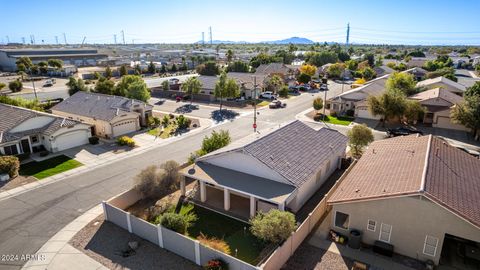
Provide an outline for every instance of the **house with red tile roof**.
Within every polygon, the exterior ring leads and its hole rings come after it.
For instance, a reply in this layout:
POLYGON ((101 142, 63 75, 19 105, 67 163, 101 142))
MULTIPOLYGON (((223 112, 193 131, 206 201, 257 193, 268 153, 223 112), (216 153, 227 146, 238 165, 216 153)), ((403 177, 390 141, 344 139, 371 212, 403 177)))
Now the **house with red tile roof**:
POLYGON ((480 160, 450 145, 442 139, 430 135, 426 136, 411 135, 373 142, 356 164, 346 175, 328 202, 332 206, 331 229, 347 236, 353 228, 362 232, 362 242, 368 245, 385 244, 393 246, 394 252, 423 261, 431 260, 436 264, 442 264, 465 263, 458 269, 469 269, 469 265, 480 264, 480 160))

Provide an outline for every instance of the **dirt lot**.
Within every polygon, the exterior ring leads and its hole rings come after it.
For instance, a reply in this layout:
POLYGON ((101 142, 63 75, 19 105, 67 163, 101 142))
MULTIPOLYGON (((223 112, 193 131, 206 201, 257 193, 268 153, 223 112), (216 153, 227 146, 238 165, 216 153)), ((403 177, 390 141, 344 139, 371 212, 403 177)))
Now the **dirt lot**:
POLYGON ((37 181, 37 179, 33 177, 18 176, 12 179, 7 182, 0 182, 0 192, 9 190, 17 187, 22 186, 29 183, 37 181))
POLYGON ((290 258, 287 263, 281 268, 287 270, 307 269, 324 270, 347 270, 351 268, 354 262, 350 259, 328 251, 312 246, 305 242, 304 242, 290 258))
POLYGON ((176 269, 174 270, 201 269, 197 265, 179 256, 138 237, 109 222, 104 222, 102 214, 90 223, 80 231, 71 239, 70 244, 90 257, 94 259, 110 269, 140 269, 144 270, 155 269, 176 269), (135 253, 127 257, 122 256, 122 253, 127 250, 129 241, 137 241, 139 246, 135 253))

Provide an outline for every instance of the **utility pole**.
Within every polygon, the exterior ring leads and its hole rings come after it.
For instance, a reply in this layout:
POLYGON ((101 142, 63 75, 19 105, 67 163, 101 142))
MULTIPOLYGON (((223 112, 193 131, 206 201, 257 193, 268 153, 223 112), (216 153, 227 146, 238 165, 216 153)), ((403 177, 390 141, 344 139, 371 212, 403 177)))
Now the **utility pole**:
POLYGON ((325 90, 324 91, 324 99, 323 110, 323 114, 322 118, 324 122, 325 121, 326 107, 326 102, 328 87, 328 77, 326 76, 322 79, 322 83, 326 85, 327 86, 325 90))
POLYGON ((66 35, 64 32, 63 35, 65 45, 67 45, 67 42, 66 35))
POLYGON ((257 122, 256 124, 257 116, 257 109, 256 111, 257 105, 257 91, 256 76, 253 76, 254 82, 254 121, 253 125, 254 133, 258 132, 257 131, 257 122))
POLYGON ((59 36, 55 36, 56 44, 58 45, 59 44, 58 37, 59 36))
POLYGON ((36 40, 35 42, 35 37, 36 36, 32 35, 32 44, 34 44, 35 46, 36 40))
POLYGON ((25 46, 25 37, 22 37, 22 42, 25 46))
POLYGON ((123 43, 123 45, 127 44, 125 42, 125 39, 124 30, 121 31, 123 43))
POLYGON ((7 43, 8 45, 10 42, 9 37, 10 36, 6 35, 7 43))
POLYGON ((212 32, 212 28, 210 25, 209 29, 210 43, 210 45, 213 45, 212 32))
POLYGON ((205 44, 204 37, 204 32, 202 32, 202 46, 206 45, 205 44))
POLYGON ((114 34, 114 44, 117 44, 117 36, 118 35, 114 34))
POLYGON ((350 27, 348 22, 347 24, 347 28, 346 43, 346 47, 350 46, 349 45, 349 41, 350 27))

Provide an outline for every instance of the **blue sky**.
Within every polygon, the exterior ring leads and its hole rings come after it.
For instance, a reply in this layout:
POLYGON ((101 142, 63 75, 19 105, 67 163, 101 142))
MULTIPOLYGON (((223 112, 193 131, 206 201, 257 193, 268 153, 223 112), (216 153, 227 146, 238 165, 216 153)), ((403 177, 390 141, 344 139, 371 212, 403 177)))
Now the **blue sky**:
POLYGON ((202 30, 208 40, 208 26, 212 27, 214 40, 252 41, 251 42, 280 39, 296 36, 306 37, 318 42, 329 41, 345 42, 346 26, 350 21, 351 31, 350 41, 358 43, 421 44, 451 44, 480 45, 480 23, 476 17, 480 7, 480 0, 404 0, 400 1, 356 0, 297 0, 293 1, 279 0, 241 0, 233 1, 201 0, 178 0, 174 1, 156 0, 84 0, 80 1, 58 0, 0 0, 2 15, 0 19, 0 41, 6 42, 8 37, 11 42, 21 42, 23 36, 29 43, 30 35, 34 35, 37 44, 46 43, 55 43, 55 35, 61 43, 65 32, 68 43, 80 43, 85 35, 87 43, 112 43, 116 33, 118 42, 122 41, 120 31, 124 29, 126 42, 145 43, 150 42, 173 43, 171 42, 188 43, 200 40, 202 30))

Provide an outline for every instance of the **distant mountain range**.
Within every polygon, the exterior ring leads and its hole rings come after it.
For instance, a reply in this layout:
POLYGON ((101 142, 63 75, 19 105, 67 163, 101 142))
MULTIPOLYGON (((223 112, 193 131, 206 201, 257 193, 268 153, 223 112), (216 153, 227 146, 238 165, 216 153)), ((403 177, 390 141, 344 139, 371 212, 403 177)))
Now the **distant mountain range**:
MULTIPOLYGON (((311 40, 306 38, 300 37, 291 37, 289 38, 280 40, 268 41, 254 42, 240 41, 220 40, 213 40, 212 43, 215 44, 254 44, 258 43, 275 44, 291 44, 289 43, 296 44, 312 44, 315 42, 311 40)), ((210 42, 206 41, 204 42, 207 44, 210 42)), ((195 43, 201 43, 201 41, 199 41, 195 43)))

